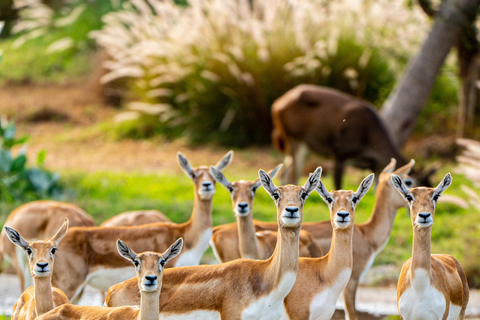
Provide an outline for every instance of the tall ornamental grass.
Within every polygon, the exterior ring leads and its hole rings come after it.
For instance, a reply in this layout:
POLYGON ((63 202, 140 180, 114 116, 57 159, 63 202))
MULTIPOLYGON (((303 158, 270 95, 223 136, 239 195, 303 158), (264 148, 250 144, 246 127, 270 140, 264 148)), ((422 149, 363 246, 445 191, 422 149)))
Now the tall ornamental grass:
POLYGON ((99 45, 105 49, 111 58, 104 65, 108 72, 101 81, 117 83, 127 88, 127 111, 119 115, 117 120, 123 121, 126 135, 147 135, 157 132, 188 134, 192 141, 211 141, 240 146, 251 143, 265 143, 269 141, 271 129, 270 107, 273 101, 287 90, 300 83, 310 83, 334 87, 366 99, 378 105, 385 99, 402 67, 424 37, 429 24, 423 14, 414 8, 406 8, 404 1, 378 0, 280 0, 190 0, 188 6, 178 6, 171 0, 133 0, 124 4, 122 10, 104 16, 104 28, 91 34, 99 45))

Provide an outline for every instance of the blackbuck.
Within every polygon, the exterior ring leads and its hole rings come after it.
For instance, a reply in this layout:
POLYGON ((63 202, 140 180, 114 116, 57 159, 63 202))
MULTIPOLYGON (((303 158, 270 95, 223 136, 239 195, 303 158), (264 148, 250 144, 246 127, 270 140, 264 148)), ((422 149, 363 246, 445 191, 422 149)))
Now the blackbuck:
MULTIPOLYGON (((277 210, 278 231, 277 246, 272 256, 266 260, 239 259, 222 264, 174 268, 165 270, 162 292, 160 299, 160 319, 230 319, 271 320, 280 318, 283 311, 283 300, 290 291, 294 284, 298 268, 298 242, 303 216, 303 208, 306 199, 317 186, 321 173, 321 168, 318 169, 310 176, 303 187, 291 185, 276 187, 269 176, 261 169, 259 173, 262 185, 274 200, 277 210)), ((107 306, 134 305, 139 303, 140 298, 136 284, 137 280, 133 278, 110 288, 106 300, 107 306)))
POLYGON ((180 253, 183 243, 181 237, 162 254, 154 252, 144 252, 138 255, 124 243, 120 240, 117 241, 117 247, 118 251, 121 256, 135 265, 136 277, 138 279, 137 286, 137 291, 140 292, 140 306, 127 306, 111 308, 92 306, 63 305, 54 309, 38 318, 38 320, 158 320, 159 298, 161 291, 164 267, 171 260, 180 253))
POLYGON ((13 307, 12 320, 32 320, 60 305, 68 304, 69 300, 65 294, 59 289, 52 286, 51 280, 56 252, 59 242, 61 241, 68 229, 68 219, 65 219, 63 224, 53 237, 46 240, 40 240, 32 242, 27 242, 18 231, 13 228, 8 226, 4 226, 4 230, 7 237, 13 244, 26 252, 28 256, 30 271, 33 278, 34 286, 27 288, 22 294, 13 307))
POLYGON ((400 316, 404 319, 464 319, 465 311, 469 297, 469 289, 465 274, 460 264, 453 256, 446 254, 431 254, 431 231, 434 220, 436 204, 438 199, 442 194, 452 183, 452 176, 448 173, 436 188, 419 187, 410 189, 405 185, 399 176, 392 175, 392 183, 408 204, 413 228, 413 244, 412 257, 404 263, 400 275, 397 288, 397 305, 400 316))
POLYGON ((282 175, 282 183, 295 183, 301 173, 308 151, 312 151, 318 155, 334 158, 334 173, 335 189, 340 189, 345 164, 351 164, 359 168, 368 169, 378 175, 389 162, 391 158, 397 159, 399 165, 404 165, 408 162, 402 155, 391 138, 385 125, 373 106, 369 103, 353 96, 331 88, 309 85, 299 85, 285 93, 274 102, 272 108, 272 116, 273 124, 272 141, 277 150, 286 154, 284 173, 282 175))
POLYGON ((284 301, 285 311, 282 320, 292 319, 301 320, 305 319, 326 320, 331 319, 336 309, 336 301, 346 286, 351 276, 353 265, 353 253, 352 255, 355 211, 357 205, 370 188, 375 176, 371 174, 361 182, 356 192, 348 190, 328 191, 320 180, 317 190, 330 209, 330 220, 333 232, 330 250, 323 258, 300 258, 297 278, 294 286, 284 301))
MULTIPOLYGON (((210 242, 217 260, 222 263, 241 258, 247 258, 261 260, 269 258, 274 252, 277 241, 277 231, 263 230, 258 226, 259 221, 253 219, 253 202, 257 190, 261 185, 260 178, 253 181, 247 181, 243 180, 231 182, 225 177, 225 175, 213 167, 211 167, 210 172, 214 179, 228 190, 232 199, 233 209, 238 222, 217 226, 213 228, 213 234, 210 242)), ((299 239, 299 255, 303 257, 321 257, 323 253, 309 232, 301 229, 299 239)), ((268 173, 273 180, 282 165, 279 165, 268 173)))
MULTIPOLYGON (((395 189, 391 183, 390 178, 391 174, 394 173, 403 177, 406 184, 413 187, 413 180, 408 175, 414 164, 414 160, 395 171, 396 163, 395 159, 391 159, 391 161, 380 174, 376 191, 375 202, 372 214, 367 222, 359 224, 355 224, 353 239, 353 267, 351 277, 343 293, 347 316, 349 320, 357 319, 355 307, 355 297, 357 288, 361 279, 368 271, 372 265, 376 256, 383 250, 388 243, 396 216, 398 210, 406 205, 402 198, 395 189)), ((323 252, 327 252, 331 248, 333 229, 330 220, 318 222, 304 222, 302 228, 311 234, 323 252)), ((264 230, 274 230, 275 223, 269 222, 258 222, 258 226, 264 230)))
MULTIPOLYGON (((76 205, 54 201, 34 201, 22 205, 10 213, 4 224, 17 230, 23 237, 29 241, 44 239, 53 234, 61 227, 65 218, 68 218, 70 227, 77 226, 94 226, 93 218, 76 205)), ((0 235, 0 267, 3 259, 10 263, 15 271, 20 283, 20 287, 22 291, 33 284, 29 269, 27 256, 17 247, 11 243, 5 231, 2 231, 0 235)))
MULTIPOLYGON (((80 297, 86 284, 105 292, 113 285, 135 276, 127 261, 118 255, 115 244, 116 239, 120 238, 131 246, 136 252, 151 251, 161 252, 167 248, 177 239, 182 237, 184 242, 181 254, 174 258, 170 266, 180 266, 197 265, 205 251, 208 247, 212 232, 212 202, 215 191, 215 180, 211 177, 208 166, 192 168, 186 158, 178 152, 178 160, 182 168, 194 182, 195 193, 192 213, 190 219, 186 222, 181 224, 169 223, 160 223, 129 227, 85 227, 71 228, 58 248, 64 253, 57 259, 55 267, 58 271, 53 274, 53 285, 63 290, 72 301, 76 302, 80 297)), ((219 162, 216 166, 217 170, 222 170, 230 164, 233 153, 229 151, 219 162)))
POLYGON ((102 227, 107 227, 130 226, 135 226, 148 224, 153 223, 170 222, 170 220, 161 212, 157 210, 139 210, 137 211, 132 211, 124 212, 114 216, 110 219, 106 220, 99 225, 102 227))

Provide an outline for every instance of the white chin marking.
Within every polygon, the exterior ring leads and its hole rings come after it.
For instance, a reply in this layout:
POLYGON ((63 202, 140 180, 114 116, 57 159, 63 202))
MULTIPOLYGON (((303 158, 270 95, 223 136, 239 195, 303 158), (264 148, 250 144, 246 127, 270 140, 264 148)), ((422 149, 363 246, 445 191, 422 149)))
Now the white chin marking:
POLYGON ((350 223, 352 222, 348 221, 344 221, 342 222, 338 221, 334 221, 335 226, 340 229, 348 228, 346 227, 350 226, 350 223))
POLYGON ((283 221, 284 225, 289 226, 294 226, 298 225, 298 223, 300 219, 298 218, 293 218, 293 219, 291 218, 281 217, 282 221, 283 221))
POLYGON ((433 221, 421 222, 416 221, 416 226, 420 228, 426 228, 431 226, 432 224, 433 226, 433 221))
POLYGON ((240 213, 237 211, 235 211, 235 215, 240 217, 244 217, 248 215, 249 213, 249 211, 245 213, 240 213))
POLYGON ((40 278, 42 277, 46 277, 50 275, 50 271, 44 272, 34 271, 35 278, 36 277, 40 278))
POLYGON ((215 193, 215 191, 213 190, 211 191, 199 191, 199 195, 202 200, 210 200, 213 196, 215 193))
POLYGON ((147 286, 143 284, 142 285, 142 290, 145 292, 153 292, 157 290, 158 286, 158 285, 151 286, 147 286))

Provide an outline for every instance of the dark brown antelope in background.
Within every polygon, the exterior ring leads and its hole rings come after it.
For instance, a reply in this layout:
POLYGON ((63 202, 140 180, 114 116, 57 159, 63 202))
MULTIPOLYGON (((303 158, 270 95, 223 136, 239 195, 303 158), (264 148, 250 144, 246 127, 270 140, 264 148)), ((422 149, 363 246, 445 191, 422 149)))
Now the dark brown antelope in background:
POLYGON ((290 183, 295 184, 302 170, 308 150, 325 157, 333 157, 335 162, 334 171, 335 189, 341 189, 342 177, 345 165, 349 164, 362 169, 368 169, 378 175, 389 162, 391 158, 396 158, 398 166, 404 166, 407 162, 391 138, 382 120, 377 113, 375 107, 365 101, 331 88, 309 85, 300 85, 287 92, 275 101, 272 107, 272 114, 274 129, 272 133, 273 144, 281 152, 286 154, 284 171, 281 178, 283 184, 290 183))

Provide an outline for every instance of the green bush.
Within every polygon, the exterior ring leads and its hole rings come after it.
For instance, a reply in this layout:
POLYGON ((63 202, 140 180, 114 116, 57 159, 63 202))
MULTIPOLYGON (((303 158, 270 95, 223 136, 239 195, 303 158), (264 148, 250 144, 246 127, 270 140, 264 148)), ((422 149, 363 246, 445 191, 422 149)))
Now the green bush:
POLYGON ((62 193, 62 189, 58 182, 60 175, 57 173, 52 173, 45 169, 43 165, 45 158, 45 152, 41 151, 37 156, 37 167, 27 167, 26 144, 28 136, 17 139, 15 137, 16 130, 15 123, 2 120, 0 124, 0 135, 1 139, 0 152, 0 203, 24 202, 49 197, 59 197, 62 193), (21 146, 20 150, 15 156, 12 152, 13 146, 21 146))
POLYGON ((378 105, 384 101, 402 67, 418 44, 419 36, 428 29, 428 23, 423 14, 398 2, 364 0, 357 6, 348 1, 304 1, 295 3, 283 2, 236 0, 224 0, 190 1, 187 7, 179 7, 172 1, 144 0, 126 4, 123 11, 110 13, 104 17, 105 25, 101 31, 93 33, 94 38, 112 57, 107 67, 110 72, 101 80, 105 82, 120 82, 129 89, 129 111, 119 118, 129 120, 128 131, 122 125, 122 131, 136 137, 143 132, 151 133, 156 131, 187 134, 192 141, 216 141, 224 144, 240 146, 251 143, 265 143, 269 141, 271 129, 270 107, 273 101, 289 89, 300 83, 310 83, 334 87, 366 99, 378 105), (151 125, 156 122, 160 130, 151 130, 151 125), (134 131, 135 124, 140 128, 134 131))

